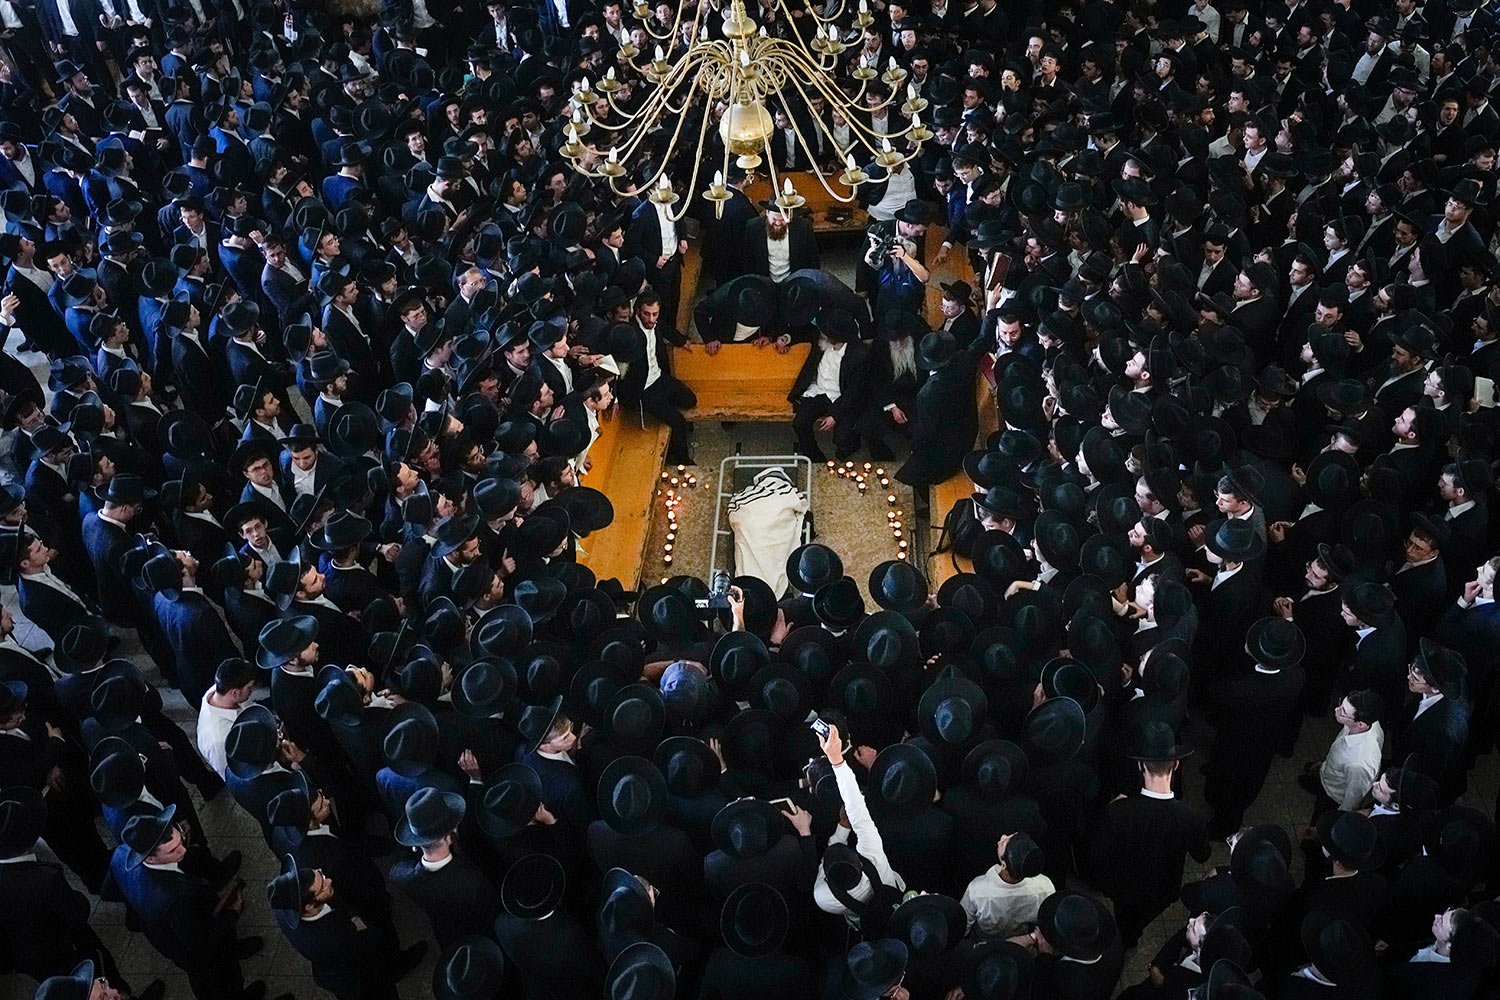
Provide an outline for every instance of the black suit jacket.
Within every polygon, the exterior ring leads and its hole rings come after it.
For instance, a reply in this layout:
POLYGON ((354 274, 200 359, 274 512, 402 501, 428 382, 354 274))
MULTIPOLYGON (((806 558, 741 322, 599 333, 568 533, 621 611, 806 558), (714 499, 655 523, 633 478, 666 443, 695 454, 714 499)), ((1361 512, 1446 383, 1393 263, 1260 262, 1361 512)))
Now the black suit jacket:
POLYGON ((457 938, 473 934, 488 936, 501 909, 498 891, 481 870, 466 858, 455 854, 443 868, 432 872, 423 867, 420 855, 395 863, 389 873, 389 883, 425 913, 430 922, 440 948, 446 948, 457 938))
MULTIPOLYGON (((867 378, 866 371, 868 352, 864 345, 852 340, 846 346, 839 372, 840 396, 833 404, 833 415, 840 424, 851 424, 863 410, 867 378)), ((804 392, 813 384, 824 352, 819 346, 813 346, 795 379, 787 398, 795 406, 803 397, 804 392)))

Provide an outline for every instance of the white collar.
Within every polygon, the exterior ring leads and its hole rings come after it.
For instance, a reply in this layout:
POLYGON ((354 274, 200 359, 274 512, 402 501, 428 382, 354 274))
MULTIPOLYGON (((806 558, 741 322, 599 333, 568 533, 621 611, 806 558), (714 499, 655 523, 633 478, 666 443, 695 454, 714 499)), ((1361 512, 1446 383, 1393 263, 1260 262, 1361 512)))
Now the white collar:
POLYGON ((1171 792, 1158 792, 1144 787, 1140 789, 1141 795, 1148 798, 1159 800, 1171 800, 1175 799, 1175 794, 1171 792))

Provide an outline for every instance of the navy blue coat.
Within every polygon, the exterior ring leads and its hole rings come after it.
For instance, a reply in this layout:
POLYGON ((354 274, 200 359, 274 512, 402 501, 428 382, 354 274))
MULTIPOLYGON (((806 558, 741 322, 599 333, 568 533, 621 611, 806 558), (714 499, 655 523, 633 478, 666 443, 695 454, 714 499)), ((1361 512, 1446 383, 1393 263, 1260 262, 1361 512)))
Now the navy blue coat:
POLYGON ((171 649, 176 665, 177 684, 190 706, 200 705, 204 692, 212 685, 216 668, 226 659, 240 656, 241 652, 224 623, 202 592, 184 591, 174 600, 159 592, 153 599, 153 606, 162 635, 171 649))

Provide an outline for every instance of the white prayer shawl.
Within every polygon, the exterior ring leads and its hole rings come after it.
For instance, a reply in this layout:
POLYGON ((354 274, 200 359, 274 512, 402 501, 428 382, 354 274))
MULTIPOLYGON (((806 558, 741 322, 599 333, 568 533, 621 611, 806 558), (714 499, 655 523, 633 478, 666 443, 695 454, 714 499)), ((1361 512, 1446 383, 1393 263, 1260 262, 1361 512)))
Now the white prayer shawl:
POLYGON ((803 524, 810 508, 809 499, 796 488, 782 468, 770 468, 758 473, 750 486, 731 497, 729 504, 729 522, 735 537, 735 563, 737 574, 758 577, 770 586, 774 594, 782 594, 787 587, 786 564, 791 552, 800 545, 803 524))

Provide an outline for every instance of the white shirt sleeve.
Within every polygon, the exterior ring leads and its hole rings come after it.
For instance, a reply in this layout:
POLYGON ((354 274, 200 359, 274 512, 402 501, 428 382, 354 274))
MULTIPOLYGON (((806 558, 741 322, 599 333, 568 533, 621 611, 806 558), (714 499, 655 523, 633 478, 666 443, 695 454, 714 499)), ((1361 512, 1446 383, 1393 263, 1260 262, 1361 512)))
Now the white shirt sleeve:
POLYGON ((853 832, 858 838, 856 848, 859 854, 874 864, 883 884, 905 890, 905 883, 890 865, 885 853, 881 836, 866 804, 853 773, 845 761, 833 769, 840 795, 853 832))

